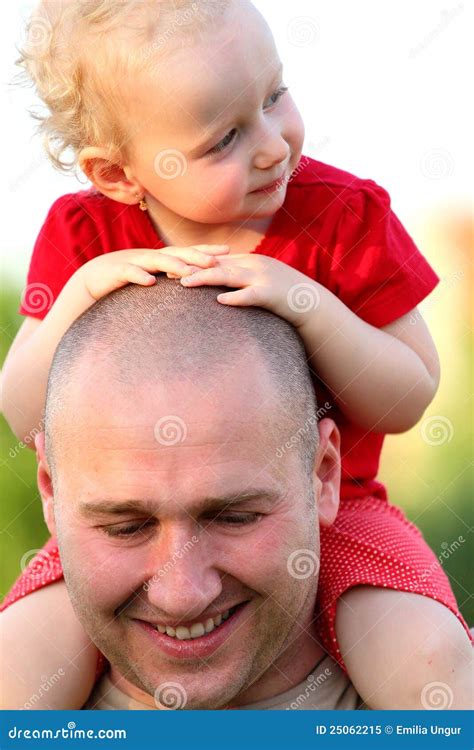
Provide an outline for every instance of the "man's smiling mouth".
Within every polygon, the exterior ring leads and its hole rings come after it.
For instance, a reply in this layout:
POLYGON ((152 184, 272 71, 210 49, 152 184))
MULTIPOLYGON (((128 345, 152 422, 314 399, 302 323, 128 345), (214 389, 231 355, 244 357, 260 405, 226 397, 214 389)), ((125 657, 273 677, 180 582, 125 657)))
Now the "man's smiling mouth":
POLYGON ((246 609, 249 599, 213 617, 185 625, 170 626, 138 620, 135 621, 148 632, 162 652, 168 656, 180 659, 188 659, 203 658, 212 654, 232 635, 236 628, 242 625, 241 621, 246 609))
POLYGON ((186 640, 198 638, 210 633, 217 628, 235 612, 240 605, 236 605, 215 617, 193 623, 190 627, 180 625, 175 628, 171 626, 166 626, 161 624, 157 624, 157 630, 161 633, 180 640, 186 640))

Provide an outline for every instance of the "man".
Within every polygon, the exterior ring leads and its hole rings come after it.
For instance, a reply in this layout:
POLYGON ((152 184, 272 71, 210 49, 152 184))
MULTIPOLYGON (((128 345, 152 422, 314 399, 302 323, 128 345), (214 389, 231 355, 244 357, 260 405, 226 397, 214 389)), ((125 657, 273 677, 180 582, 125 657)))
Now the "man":
POLYGON ((340 470, 339 436, 333 420, 324 419, 316 426, 316 402, 301 340, 289 324, 265 310, 219 306, 216 288, 185 289, 177 282, 158 277, 155 287, 128 286, 99 301, 71 326, 58 347, 50 374, 46 408, 46 435, 37 440, 39 485, 49 531, 57 536, 65 578, 73 607, 86 632, 111 663, 110 674, 101 679, 85 708, 179 708, 194 709, 243 708, 356 708, 360 701, 341 669, 323 652, 315 636, 314 614, 318 583, 319 525, 331 525, 338 510, 340 470))

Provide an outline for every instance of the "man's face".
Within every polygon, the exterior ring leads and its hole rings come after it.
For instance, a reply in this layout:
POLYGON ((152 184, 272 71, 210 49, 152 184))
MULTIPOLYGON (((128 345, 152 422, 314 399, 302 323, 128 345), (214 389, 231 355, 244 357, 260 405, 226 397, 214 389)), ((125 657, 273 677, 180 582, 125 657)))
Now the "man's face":
POLYGON ((57 481, 55 489, 55 520, 65 577, 74 607, 86 630, 104 654, 129 682, 161 701, 169 683, 177 683, 188 708, 216 708, 244 698, 247 686, 258 683, 271 664, 290 661, 313 636, 311 624, 317 588, 317 576, 292 576, 292 552, 310 550, 319 555, 318 525, 310 478, 304 475, 299 454, 294 449, 278 459, 276 453, 284 438, 275 427, 276 403, 269 397, 274 387, 263 367, 239 368, 225 375, 226 389, 216 383, 210 392, 186 380, 165 384, 152 383, 139 391, 112 383, 104 390, 101 373, 79 372, 77 394, 71 394, 72 402, 81 405, 57 452, 57 481), (186 626, 195 638, 180 639, 158 631, 186 626), (231 615, 218 626, 208 620, 231 609, 231 615), (201 624, 212 632, 202 634, 201 624))

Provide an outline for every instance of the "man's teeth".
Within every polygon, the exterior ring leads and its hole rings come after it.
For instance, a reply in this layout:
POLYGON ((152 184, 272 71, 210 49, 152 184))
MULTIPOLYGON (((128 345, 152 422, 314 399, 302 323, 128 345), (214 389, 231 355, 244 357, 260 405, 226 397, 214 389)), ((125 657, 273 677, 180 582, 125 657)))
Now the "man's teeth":
POLYGON ((234 607, 221 614, 220 614, 213 618, 208 618, 206 621, 193 623, 191 627, 179 626, 176 629, 170 626, 166 626, 159 624, 156 626, 158 631, 163 634, 167 634, 168 636, 182 640, 192 639, 201 637, 205 634, 209 634, 232 614, 236 608, 234 607))

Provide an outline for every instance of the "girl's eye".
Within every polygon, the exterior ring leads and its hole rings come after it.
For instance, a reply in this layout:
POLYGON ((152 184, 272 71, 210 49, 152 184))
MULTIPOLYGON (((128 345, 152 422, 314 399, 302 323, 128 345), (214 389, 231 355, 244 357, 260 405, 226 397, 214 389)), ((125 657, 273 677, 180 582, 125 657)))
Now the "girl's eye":
POLYGON ((211 149, 209 153, 217 153, 225 149, 234 139, 234 137, 237 132, 236 128, 231 129, 223 139, 211 149))
MULTIPOLYGON (((211 149, 208 153, 219 153, 232 143, 238 130, 234 128, 229 131, 223 139, 211 149)), ((288 87, 283 85, 273 93, 264 104, 264 110, 274 105, 284 93, 288 91, 288 87)))
MULTIPOLYGON (((281 96, 288 91, 288 87, 283 85, 278 89, 271 95, 267 101, 271 103, 267 106, 271 106, 273 105, 279 100, 281 96)), ((269 107, 264 107, 264 109, 269 107)))
POLYGON ((148 527, 150 527, 153 523, 153 521, 148 521, 144 522, 131 524, 124 526, 120 526, 104 527, 104 531, 108 536, 117 537, 129 537, 139 533, 143 531, 148 527))

